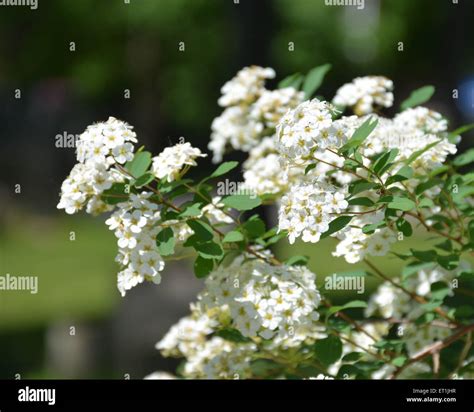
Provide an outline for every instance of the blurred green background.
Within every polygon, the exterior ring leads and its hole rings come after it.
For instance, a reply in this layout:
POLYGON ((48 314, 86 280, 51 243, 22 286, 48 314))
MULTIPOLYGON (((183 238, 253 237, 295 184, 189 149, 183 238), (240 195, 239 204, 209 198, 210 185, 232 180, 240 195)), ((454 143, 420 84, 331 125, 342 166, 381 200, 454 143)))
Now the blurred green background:
MULTIPOLYGON (((93 1, 39 0, 38 10, 21 7, 0 7, 0 148, 1 158, 0 209, 0 275, 39 276, 39 294, 0 291, 0 378, 29 377, 140 378, 156 369, 172 369, 176 363, 162 359, 152 346, 179 317, 187 314, 187 305, 202 285, 191 274, 187 263, 173 265, 165 272, 163 285, 138 287, 122 300, 116 289, 115 240, 100 218, 85 216, 65 216, 56 210, 60 185, 74 163, 74 149, 55 147, 56 135, 79 134, 90 124, 113 115, 135 126, 140 142, 156 153, 182 136, 205 151, 213 118, 221 113, 216 103, 222 85, 244 66, 254 64, 274 67, 280 79, 296 71, 304 73, 315 66, 330 62, 333 67, 319 93, 331 99, 337 87, 359 75, 384 75, 394 80, 396 107, 416 88, 433 83, 437 91, 429 106, 447 115, 453 128, 474 120, 474 54, 472 50, 474 3, 424 0, 366 0, 362 11, 352 6, 326 6, 324 0, 123 0, 93 1), (454 88, 459 91, 459 99, 452 98, 454 88), (21 184, 21 193, 14 191, 21 184), (400 41, 404 50, 398 51, 400 41)), ((321 281, 325 275, 350 268, 343 260, 331 257, 335 241, 328 239, 315 246, 280 244, 277 251, 283 255, 304 254, 311 256, 310 265, 321 281)), ((396 275, 399 262, 394 257, 374 260, 389 274, 396 275)), ((212 166, 207 159, 196 173, 206 173, 212 166)), ((428 241, 419 234, 406 247, 428 241)), ((461 142, 461 151, 470 146, 471 133, 461 142)), ((235 153, 228 158, 243 160, 243 154, 235 153)), ((334 300, 348 298, 339 292, 334 300)), ((369 291, 377 284, 369 279, 369 291)))

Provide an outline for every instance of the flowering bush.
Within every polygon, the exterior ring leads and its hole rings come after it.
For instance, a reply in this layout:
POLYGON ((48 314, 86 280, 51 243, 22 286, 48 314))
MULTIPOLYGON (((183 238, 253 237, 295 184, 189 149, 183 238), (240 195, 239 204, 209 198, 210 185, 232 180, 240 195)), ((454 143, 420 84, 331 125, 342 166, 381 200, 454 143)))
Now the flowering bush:
MULTIPOLYGON (((468 378, 474 375, 474 352, 471 347, 474 328, 474 274, 465 258, 473 254, 474 238, 474 174, 459 171, 474 159, 473 149, 452 159, 465 127, 449 133, 447 121, 442 115, 419 105, 428 101, 434 91, 430 85, 416 91, 402 104, 402 111, 390 119, 381 112, 393 105, 393 82, 383 77, 363 77, 341 87, 332 101, 312 97, 329 69, 329 65, 314 68, 307 76, 294 75, 284 79, 276 90, 265 89, 265 81, 276 76, 272 68, 246 67, 224 85, 219 103, 225 111, 213 121, 210 148, 216 163, 231 149, 249 153, 244 163, 242 192, 217 196, 212 183, 239 166, 235 161, 221 163, 209 176, 196 182, 187 173, 206 154, 184 142, 168 148, 155 157, 141 148, 136 150, 137 137, 130 125, 113 118, 87 128, 77 143, 77 163, 62 186, 59 207, 71 215, 83 209, 92 214, 110 213, 106 223, 117 239, 118 289, 122 295, 138 284, 147 281, 159 284, 169 258, 180 258, 183 247, 193 251, 195 276, 205 279, 203 290, 192 305, 190 315, 180 320, 156 346, 165 355, 184 359, 176 375, 186 378, 305 378, 330 379, 419 377, 468 378), (315 243, 330 236, 335 242, 333 255, 342 257, 349 263, 363 262, 368 270, 356 272, 358 277, 375 276, 383 281, 368 301, 356 300, 335 307, 317 286, 316 275, 306 267, 307 259, 298 255, 282 262, 271 249, 278 241, 315 243), (434 246, 395 254, 391 246, 413 235, 415 230, 432 236, 434 246), (390 254, 400 262, 400 275, 392 279, 373 263, 370 257, 390 254), (269 227, 259 215, 247 212, 270 203, 278 208, 278 227, 269 227)), ((168 373, 154 373, 149 378, 171 378, 168 373)))

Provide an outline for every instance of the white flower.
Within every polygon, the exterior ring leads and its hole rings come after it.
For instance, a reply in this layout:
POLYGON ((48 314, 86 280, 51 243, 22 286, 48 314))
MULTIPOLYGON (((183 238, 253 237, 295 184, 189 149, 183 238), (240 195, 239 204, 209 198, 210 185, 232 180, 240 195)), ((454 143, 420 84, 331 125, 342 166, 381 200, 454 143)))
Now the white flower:
POLYGON ((273 69, 269 68, 264 68, 256 66, 251 66, 244 68, 237 73, 236 77, 224 84, 221 90, 222 94, 218 102, 220 106, 226 107, 254 101, 260 94, 264 86, 265 79, 276 77, 273 69))
POLYGON ((277 126, 277 148, 281 156, 290 163, 301 163, 309 159, 316 149, 337 148, 342 146, 347 138, 344 132, 344 128, 337 121, 333 123, 332 116, 335 109, 328 103, 314 99, 302 103, 294 109, 288 111, 282 118, 277 126))
POLYGON ((76 155, 78 162, 71 171, 69 176, 63 183, 61 189, 61 199, 57 205, 58 209, 65 209, 66 213, 73 214, 85 208, 87 213, 97 214, 113 210, 112 206, 108 205, 101 200, 101 196, 104 191, 111 188, 114 183, 124 182, 124 176, 115 169, 111 168, 116 162, 123 163, 133 158, 134 145, 137 140, 131 126, 110 116, 107 122, 99 123, 89 126, 77 141, 76 155))
POLYGON ((117 183, 123 181, 123 177, 118 174, 108 170, 103 165, 87 163, 87 164, 78 163, 74 166, 69 175, 62 184, 61 189, 61 198, 56 208, 63 209, 69 214, 74 214, 86 207, 87 213, 96 214, 112 210, 112 207, 102 202, 100 198, 103 191, 109 189, 113 183, 117 183))
POLYGON ((226 150, 230 147, 235 150, 249 151, 260 143, 262 139, 273 135, 277 124, 288 109, 293 108, 303 101, 304 94, 291 87, 270 91, 264 88, 265 79, 275 76, 273 69, 253 66, 242 70, 222 88, 223 95, 219 100, 219 104, 225 108, 221 115, 212 122, 212 129, 211 140, 208 147, 213 153, 213 162, 220 162, 226 150))
POLYGON ((189 357, 198 351, 205 342, 207 338, 214 330, 217 325, 217 321, 202 313, 193 306, 192 315, 181 319, 176 325, 172 326, 168 333, 164 337, 161 341, 156 344, 156 348, 161 351, 164 356, 180 356, 189 357))
MULTIPOLYGON (((370 316, 378 312, 385 318, 393 317, 397 319, 407 318, 413 320, 420 316, 423 312, 423 308, 417 303, 412 300, 409 295, 389 282, 383 282, 370 299, 365 315, 370 316)), ((431 285, 437 282, 444 282, 448 287, 452 288, 451 280, 470 267, 469 262, 461 261, 459 266, 456 270, 450 271, 437 267, 424 268, 407 279, 404 284, 406 289, 420 296, 429 298, 431 291, 431 285)), ((400 283, 398 279, 394 279, 395 282, 400 283)))
POLYGON ((361 116, 373 112, 376 107, 392 107, 394 98, 392 91, 393 89, 393 82, 385 77, 379 76, 356 77, 352 82, 344 85, 337 91, 333 101, 334 105, 351 107, 357 115, 361 116))
POLYGON ((133 154, 134 147, 132 143, 137 143, 136 136, 132 127, 126 123, 111 117, 106 122, 94 124, 88 127, 78 140, 77 145, 77 160, 82 163, 92 162, 102 164, 111 164, 115 163, 115 154, 117 154, 121 160, 126 159, 130 159, 133 154))
POLYGON ((174 146, 165 148, 159 155, 153 158, 152 171, 155 176, 159 179, 165 179, 170 182, 179 178, 180 173, 185 166, 196 166, 197 164, 195 160, 198 157, 205 157, 208 155, 200 153, 202 152, 197 148, 192 147, 190 143, 186 142, 186 143, 177 144, 174 146))
POLYGON ((353 217, 349 226, 334 234, 340 241, 337 245, 333 255, 338 257, 343 256, 348 263, 356 263, 363 259, 368 254, 374 256, 384 256, 390 251, 390 247, 396 240, 395 234, 388 228, 377 228, 373 234, 367 234, 363 233, 362 228, 367 225, 380 223, 384 218, 382 211, 353 217))
POLYGON ((163 272, 165 264, 158 252, 155 240, 160 228, 156 225, 160 218, 160 213, 157 209, 157 205, 150 202, 149 198, 153 194, 149 192, 143 192, 139 194, 132 194, 127 202, 120 203, 117 210, 105 222, 116 236, 119 249, 116 261, 123 266, 123 270, 118 273, 118 288, 123 297, 130 289, 146 280, 152 281, 156 284, 160 284, 161 278, 159 272, 163 272))
POLYGON ((321 234, 328 230, 329 222, 335 217, 330 214, 338 213, 344 210, 348 205, 344 198, 343 194, 336 192, 328 185, 316 182, 313 184, 298 184, 291 187, 289 192, 282 198, 279 213, 279 230, 288 230, 289 243, 294 243, 295 239, 302 235, 302 241, 316 243, 319 239, 321 234))
POLYGON ((114 158, 118 163, 123 164, 133 159, 133 146, 132 144, 127 142, 121 145, 116 146, 112 148, 112 154, 114 158))
POLYGON ((251 107, 249 115, 251 118, 264 124, 266 128, 275 128, 278 123, 287 110, 296 106, 304 100, 304 94, 291 87, 271 91, 267 90, 263 90, 260 97, 258 99, 251 107))
POLYGON ((280 339, 294 340, 298 330, 312 326, 319 316, 316 310, 320 301, 320 296, 315 284, 315 275, 305 268, 300 266, 272 266, 260 259, 245 260, 242 256, 237 258, 226 268, 219 267, 206 278, 206 289, 200 296, 200 301, 205 309, 219 308, 222 312, 227 310, 231 313, 232 326, 241 332, 244 336, 251 337, 260 336, 268 340, 278 334, 280 339), (293 331, 287 330, 289 321, 293 331))

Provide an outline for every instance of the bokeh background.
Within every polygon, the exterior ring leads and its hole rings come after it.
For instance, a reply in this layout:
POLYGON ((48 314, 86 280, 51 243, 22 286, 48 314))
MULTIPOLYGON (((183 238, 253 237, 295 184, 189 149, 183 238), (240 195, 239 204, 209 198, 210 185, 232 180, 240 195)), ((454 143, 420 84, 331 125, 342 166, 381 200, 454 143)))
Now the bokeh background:
MULTIPOLYGON (((0 275, 39 276, 39 293, 0 291, 0 378, 140 378, 157 369, 173 370, 177 363, 160 357, 154 346, 172 324, 188 312, 188 305, 203 285, 192 276, 189 262, 169 263, 160 286, 143 285, 132 290, 123 300, 116 289, 115 238, 104 224, 104 219, 87 216, 65 216, 56 209, 61 182, 74 164, 74 148, 56 148, 56 135, 79 135, 87 125, 113 115, 134 125, 141 143, 155 154, 181 136, 206 151, 212 119, 222 111, 216 103, 221 85, 244 66, 254 64, 274 67, 280 79, 294 72, 305 73, 316 65, 330 63, 334 66, 318 93, 331 99, 337 87, 360 75, 385 75, 395 81, 396 107, 416 88, 432 83, 437 89, 429 105, 449 117, 453 128, 474 121, 474 24, 474 2, 445 0, 366 0, 363 11, 353 6, 326 6, 324 0, 39 0, 38 10, 17 6, 0 6, 0 275), (453 89, 459 90, 459 99, 453 99, 453 89), (399 42, 403 42, 404 51, 398 51, 399 42)), ((311 267, 320 277, 349 268, 343 261, 330 256, 334 241, 328 239, 315 246, 277 244, 278 254, 309 254, 311 267)), ((392 257, 374 260, 389 274, 396 274, 398 262, 392 257)), ((474 136, 472 132, 464 137, 460 150, 468 148, 474 136)), ((195 173, 204 174, 213 167, 207 159, 195 173)), ((409 242, 426 241, 420 233, 409 242)), ((335 300, 348 298, 345 293, 334 294, 335 300)), ((229 158, 243 160, 242 154, 233 154, 229 158)), ((376 285, 369 280, 368 293, 376 285)), ((270 222, 274 212, 266 210, 270 222)))

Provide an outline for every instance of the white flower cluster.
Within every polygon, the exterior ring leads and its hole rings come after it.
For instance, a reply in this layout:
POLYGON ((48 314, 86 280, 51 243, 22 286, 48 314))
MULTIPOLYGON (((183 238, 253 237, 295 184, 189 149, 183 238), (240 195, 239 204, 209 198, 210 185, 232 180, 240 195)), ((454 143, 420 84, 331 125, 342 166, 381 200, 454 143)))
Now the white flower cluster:
POLYGON ((191 146, 190 142, 175 144, 174 146, 165 148, 159 155, 153 158, 152 171, 153 175, 160 179, 165 179, 169 182, 173 181, 179 178, 180 174, 183 170, 183 168, 191 166, 196 166, 197 164, 195 160, 198 157, 206 157, 206 154, 202 154, 200 150, 191 146))
POLYGON ((279 230, 287 230, 289 242, 293 244, 297 238, 301 236, 304 242, 310 242, 314 243, 319 241, 321 234, 328 230, 330 221, 334 219, 334 215, 343 211, 347 208, 348 204, 343 194, 337 191, 326 184, 315 182, 316 183, 298 184, 291 187, 289 192, 281 198, 281 203, 279 211, 279 230))
MULTIPOLYGON (((373 156, 389 149, 397 148, 399 152, 395 160, 401 162, 407 159, 415 152, 423 149, 432 143, 439 142, 418 157, 410 164, 416 175, 423 175, 444 163, 448 155, 456 153, 456 145, 447 140, 447 121, 438 113, 423 107, 417 107, 405 110, 391 119, 382 118, 374 114, 370 117, 378 120, 378 125, 361 146, 361 153, 367 157, 373 156)), ((343 118, 349 130, 354 131, 370 116, 361 117, 343 118)), ((396 167, 390 173, 396 173, 396 167)))
POLYGON ((447 131, 448 125, 447 119, 443 118, 441 114, 424 107, 420 106, 413 108, 409 108, 395 116, 395 121, 399 127, 404 127, 412 129, 418 129, 430 134, 435 134, 445 132, 447 131))
POLYGON ((390 250, 391 245, 397 240, 393 231, 389 228, 377 228, 373 234, 367 234, 363 233, 362 228, 367 225, 372 224, 377 224, 383 220, 383 212, 378 212, 357 216, 353 218, 348 226, 334 234, 340 241, 337 245, 333 255, 337 257, 344 257, 348 263, 356 263, 363 259, 366 255, 377 256, 385 256, 390 250))
POLYGON ((152 193, 143 192, 137 195, 131 193, 129 202, 119 203, 119 207, 106 222, 117 238, 119 250, 116 261, 123 266, 123 270, 118 273, 118 288, 123 297, 131 288, 146 280, 150 280, 157 284, 161 281, 160 273, 164 268, 164 262, 157 250, 155 239, 160 230, 156 224, 160 218, 160 213, 157 205, 148 200, 152 193))
POLYGON ((453 333, 449 327, 443 327, 431 324, 421 325, 408 324, 403 333, 404 341, 408 353, 411 358, 422 350, 435 343, 443 340, 449 337, 453 333))
POLYGON ((217 379, 246 379, 251 377, 251 371, 250 364, 251 356, 256 350, 256 345, 252 343, 236 344, 225 340, 217 336, 214 336, 204 344, 194 356, 188 357, 184 369, 184 373, 187 377, 194 378, 217 379))
POLYGON ((327 102, 315 99, 301 103, 294 109, 287 112, 280 121, 277 126, 277 133, 278 149, 281 156, 290 163, 301 163, 311 158, 312 153, 317 149, 337 149, 343 145, 347 139, 347 132, 343 122, 337 120, 333 121, 334 108, 327 102))
MULTIPOLYGON (((366 310, 366 316, 371 316, 377 313, 386 319, 391 318, 400 322, 407 321, 401 325, 401 331, 409 356, 414 356, 420 351, 429 346, 450 336, 453 332, 448 328, 432 324, 420 325, 412 323, 425 312, 421 306, 412 300, 407 293, 388 282, 384 282, 379 287, 374 295, 370 298, 368 306, 366 310)), ((425 298, 429 298, 431 294, 431 285, 437 282, 444 282, 446 286, 452 289, 453 285, 452 280, 458 276, 461 272, 471 266, 466 262, 461 262, 460 266, 455 270, 449 271, 437 266, 420 270, 414 275, 406 280, 404 285, 407 290, 425 298)), ((400 283, 400 279, 393 279, 395 282, 400 283)))
POLYGON ((267 137, 262 140, 260 144, 251 149, 248 159, 243 163, 244 175, 244 186, 258 195, 283 193, 288 189, 289 179, 288 173, 286 169, 282 167, 279 156, 275 147, 275 139, 272 137, 267 137))
POLYGON ((176 324, 172 326, 166 335, 156 345, 156 349, 160 350, 164 356, 182 357, 189 357, 200 349, 206 341, 209 335, 213 333, 218 324, 217 320, 199 311, 193 304, 191 307, 191 315, 183 318, 176 324))
POLYGON ((241 343, 237 344, 227 341, 220 337, 212 335, 220 324, 215 318, 199 311, 198 307, 191 305, 192 314, 182 319, 175 325, 169 331, 161 341, 157 343, 156 347, 165 356, 184 357, 186 361, 181 372, 187 378, 226 379, 244 379, 250 377, 250 362, 251 356, 256 350, 256 345, 252 343, 241 343))
POLYGON ((270 79, 275 77, 275 71, 271 68, 264 68, 257 66, 250 66, 240 70, 234 78, 224 84, 224 85, 221 89, 222 96, 219 98, 218 102, 220 106, 225 107, 236 106, 242 104, 249 104, 253 102, 261 95, 264 85, 266 79, 270 79))
POLYGON ((225 108, 222 114, 213 120, 211 139, 208 147, 214 153, 213 162, 220 162, 225 151, 229 145, 236 150, 248 151, 258 144, 262 138, 272 136, 275 132, 276 124, 289 108, 293 108, 303 100, 304 94, 290 87, 271 91, 264 88, 265 79, 275 77, 274 69, 251 66, 241 70, 234 79, 226 83, 222 89, 223 94, 218 103, 225 108))
POLYGON ((56 208, 63 209, 69 214, 73 214, 81 210, 86 206, 87 213, 96 214, 113 209, 101 201, 100 195, 114 183, 123 181, 123 176, 115 169, 109 169, 113 164, 123 164, 133 158, 134 145, 132 144, 137 142, 136 135, 129 124, 111 117, 107 121, 89 126, 77 141, 76 157, 78 162, 71 171, 70 175, 66 178, 61 187, 61 198, 56 208))
POLYGON ((61 189, 61 197, 57 207, 59 209, 64 209, 67 214, 74 214, 86 207, 86 212, 94 215, 108 211, 114 208, 101 200, 101 195, 103 191, 109 189, 113 183, 123 181, 123 177, 115 170, 107 170, 106 166, 102 165, 94 165, 93 167, 82 163, 77 163, 72 169, 69 175, 62 184, 61 189))
POLYGON ((318 320, 319 315, 316 310, 320 301, 320 296, 315 283, 315 275, 306 268, 301 266, 272 266, 260 259, 246 259, 242 256, 237 258, 226 268, 221 267, 210 274, 206 280, 206 289, 200 296, 200 301, 204 308, 209 309, 216 307, 229 312, 231 326, 241 332, 243 336, 253 338, 259 336, 265 339, 270 339, 276 337, 282 339, 295 338, 300 328, 306 328, 318 320))
MULTIPOLYGON (((376 313, 380 314, 383 318, 394 318, 398 320, 405 318, 410 320, 414 320, 423 314, 423 309, 415 302, 405 292, 388 282, 384 282, 370 298, 366 312, 366 316, 371 316, 376 313)), ((463 271, 470 267, 468 262, 462 261, 456 270, 450 271, 444 269, 438 266, 419 270, 416 274, 406 280, 404 284, 406 289, 423 297, 429 297, 431 292, 431 284, 438 282, 444 282, 448 287, 452 288, 451 281, 459 275, 463 271)), ((393 279, 395 282, 400 283, 400 279, 393 279)))
POLYGON ((359 116, 372 113, 376 107, 392 107, 394 98, 392 91, 394 82, 382 76, 368 76, 355 78, 351 83, 345 84, 337 90, 336 95, 333 100, 333 103, 338 106, 343 106, 352 108, 355 114, 359 116))

